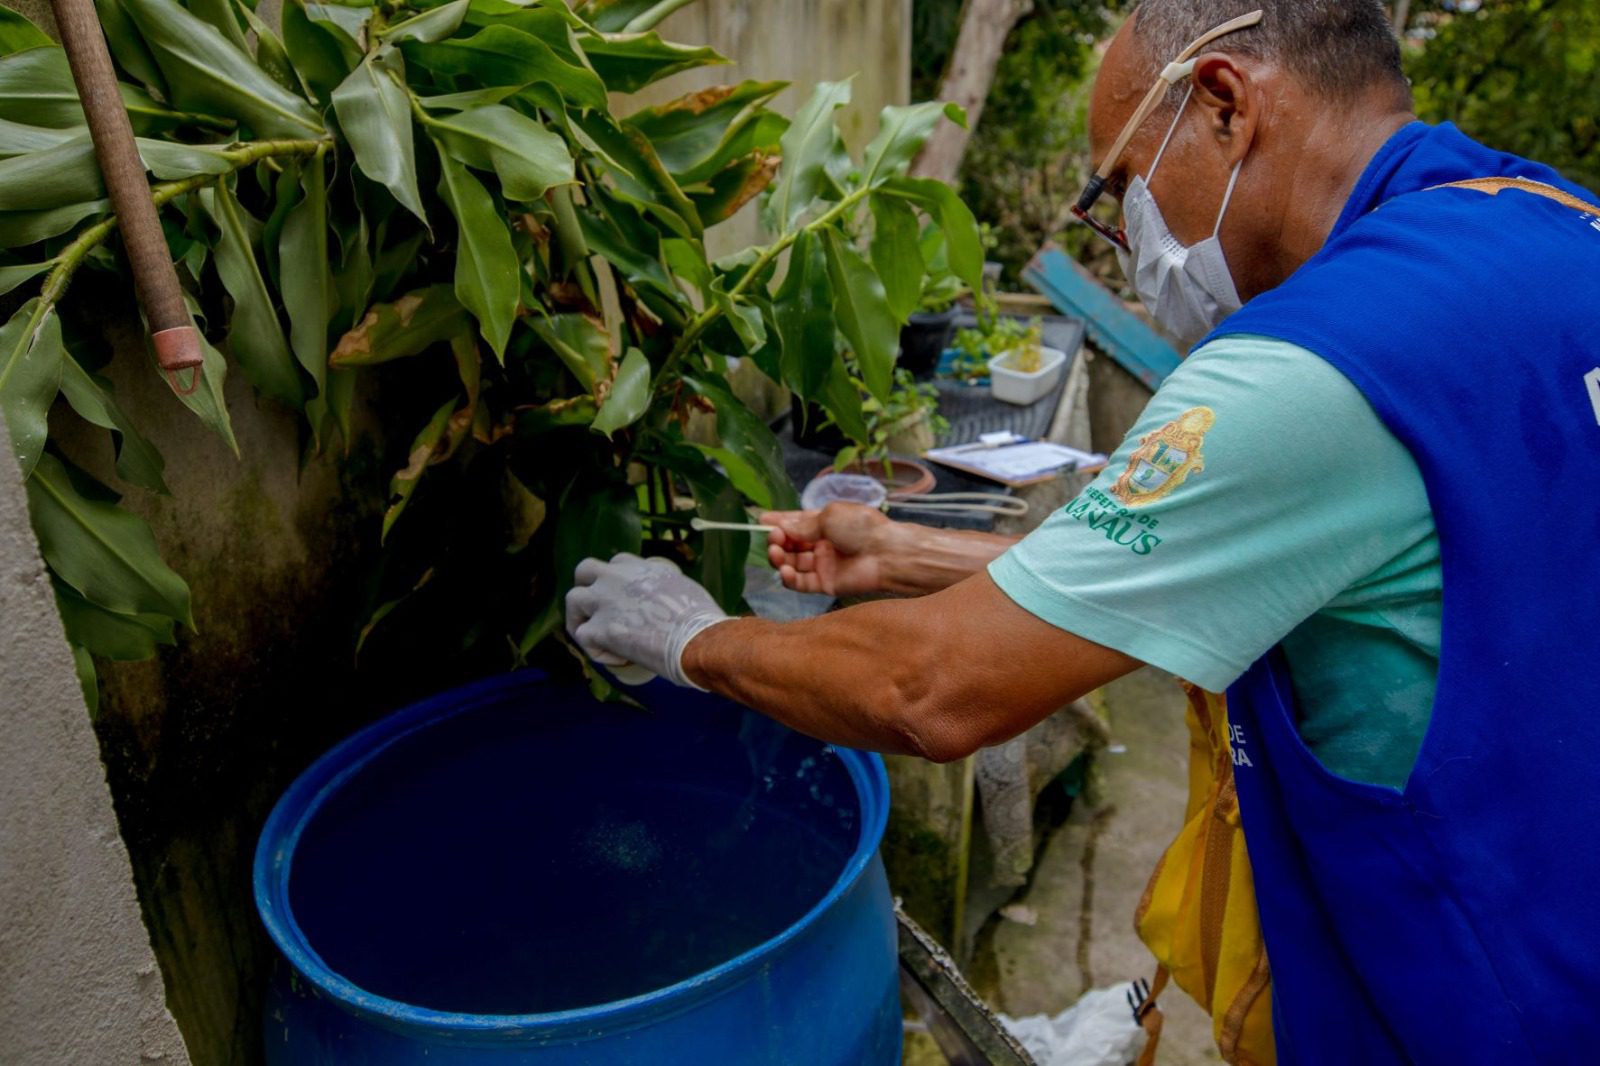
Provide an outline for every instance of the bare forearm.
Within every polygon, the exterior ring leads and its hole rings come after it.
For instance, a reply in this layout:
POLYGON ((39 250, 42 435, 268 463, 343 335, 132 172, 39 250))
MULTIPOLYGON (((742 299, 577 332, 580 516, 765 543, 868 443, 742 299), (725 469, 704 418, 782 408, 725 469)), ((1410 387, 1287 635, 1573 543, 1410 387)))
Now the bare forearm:
POLYGON ((925 754, 919 741, 909 733, 904 710, 907 693, 899 692, 887 669, 873 671, 872 664, 883 662, 885 647, 873 638, 874 629, 905 627, 895 602, 865 604, 818 618, 782 624, 749 617, 720 624, 697 637, 684 652, 685 673, 698 684, 755 709, 807 735, 846 746, 897 754, 925 754))
POLYGON ((1015 735, 1082 694, 1136 667, 1134 659, 1056 629, 1018 608, 983 574, 925 599, 868 603, 803 622, 778 623, 746 618, 716 625, 690 643, 683 658, 684 671, 694 682, 762 712, 799 731, 833 743, 946 761, 1015 735))
POLYGON ((896 523, 891 528, 896 543, 893 550, 885 553, 882 574, 883 591, 903 595, 924 595, 948 588, 983 570, 994 560, 1019 541, 1019 537, 973 531, 945 530, 909 523, 896 523))

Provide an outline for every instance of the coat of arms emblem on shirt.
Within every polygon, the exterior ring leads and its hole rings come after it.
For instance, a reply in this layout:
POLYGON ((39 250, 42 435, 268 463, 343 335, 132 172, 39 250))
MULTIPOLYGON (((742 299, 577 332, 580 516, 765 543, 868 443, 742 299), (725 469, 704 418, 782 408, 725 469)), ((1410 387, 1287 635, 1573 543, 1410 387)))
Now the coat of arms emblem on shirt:
POLYGON ((1197 407, 1186 412, 1176 420, 1145 436, 1130 459, 1126 470, 1111 489, 1112 494, 1128 506, 1143 506, 1161 499, 1173 492, 1190 476, 1204 470, 1202 447, 1205 436, 1215 423, 1215 413, 1208 407, 1197 407))

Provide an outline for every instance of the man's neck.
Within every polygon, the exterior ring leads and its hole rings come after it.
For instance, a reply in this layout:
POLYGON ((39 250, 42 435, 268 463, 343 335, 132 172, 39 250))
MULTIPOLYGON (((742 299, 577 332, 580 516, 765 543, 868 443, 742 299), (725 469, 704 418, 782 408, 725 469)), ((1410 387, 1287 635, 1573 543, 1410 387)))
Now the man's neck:
POLYGON ((1293 157, 1297 161, 1290 176, 1289 192, 1276 245, 1277 256, 1272 268, 1278 285, 1323 248, 1358 181, 1376 154, 1398 130, 1416 118, 1409 110, 1375 110, 1357 107, 1347 113, 1329 117, 1310 128, 1293 157))

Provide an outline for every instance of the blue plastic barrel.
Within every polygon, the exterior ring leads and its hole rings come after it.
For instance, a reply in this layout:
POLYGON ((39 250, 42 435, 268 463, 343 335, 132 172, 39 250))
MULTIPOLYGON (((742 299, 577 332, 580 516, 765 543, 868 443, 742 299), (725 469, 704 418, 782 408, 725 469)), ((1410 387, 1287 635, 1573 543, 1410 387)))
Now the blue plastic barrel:
POLYGON ((258 911, 286 962, 269 996, 265 1020, 267 1059, 271 1066, 508 1064, 622 1066, 774 1064, 856 1066, 899 1063, 901 1042, 895 922, 878 848, 888 811, 887 781, 880 758, 817 743, 721 699, 657 684, 641 691, 645 709, 596 704, 586 691, 559 686, 526 671, 444 694, 384 719, 328 752, 289 788, 263 830, 253 873, 258 911))

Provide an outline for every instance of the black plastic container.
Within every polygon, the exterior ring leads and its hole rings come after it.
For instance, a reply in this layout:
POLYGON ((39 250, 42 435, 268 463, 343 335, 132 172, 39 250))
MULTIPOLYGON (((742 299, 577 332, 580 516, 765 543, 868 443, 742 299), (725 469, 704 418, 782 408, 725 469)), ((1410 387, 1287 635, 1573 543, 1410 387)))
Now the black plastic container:
POLYGON ((953 307, 943 312, 935 313, 916 312, 911 315, 900 336, 901 351, 898 364, 920 377, 931 375, 937 367, 942 352, 947 347, 958 311, 953 307))

